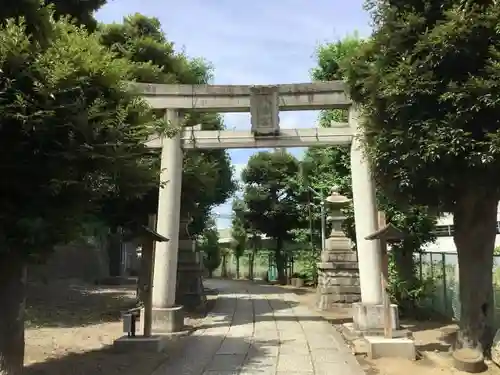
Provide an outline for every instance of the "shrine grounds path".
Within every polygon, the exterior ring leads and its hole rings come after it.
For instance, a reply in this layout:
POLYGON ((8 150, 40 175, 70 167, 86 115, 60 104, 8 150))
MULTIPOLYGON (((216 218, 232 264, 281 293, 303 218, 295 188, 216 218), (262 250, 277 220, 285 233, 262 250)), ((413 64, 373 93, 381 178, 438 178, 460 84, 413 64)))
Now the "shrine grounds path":
POLYGON ((219 294, 216 304, 201 328, 185 339, 179 351, 155 371, 153 375, 315 375, 360 375, 365 374, 336 329, 316 312, 305 306, 299 304, 296 295, 287 291, 282 288, 248 282, 219 280, 205 280, 205 286, 212 289, 217 289, 219 294))

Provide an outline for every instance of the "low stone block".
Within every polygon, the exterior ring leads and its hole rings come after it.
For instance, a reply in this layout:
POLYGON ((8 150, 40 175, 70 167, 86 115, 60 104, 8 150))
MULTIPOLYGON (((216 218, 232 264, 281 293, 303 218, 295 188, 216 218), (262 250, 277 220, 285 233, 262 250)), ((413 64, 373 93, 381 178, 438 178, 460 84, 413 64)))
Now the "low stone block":
MULTIPOLYGON (((152 313, 152 332, 156 334, 167 334, 179 332, 183 331, 184 327, 184 314, 182 306, 174 306, 167 308, 153 308, 152 313)), ((141 319, 139 326, 140 331, 138 332, 143 332, 143 319, 141 319)), ((141 311, 141 318, 144 314, 143 308, 141 311)))
POLYGON ((155 335, 156 336, 147 337, 139 336, 133 337, 123 336, 119 338, 113 342, 113 349, 118 352, 122 353, 125 352, 135 352, 139 351, 144 352, 160 352, 165 350, 169 338, 165 336, 155 335))
MULTIPOLYGON (((375 304, 353 303, 352 307, 353 317, 353 326, 355 330, 362 331, 379 330, 384 329, 384 305, 375 304)), ((393 330, 398 330, 400 326, 398 308, 395 304, 390 304, 391 314, 391 324, 393 330)))
POLYGON ((416 348, 413 340, 408 338, 388 338, 377 336, 364 336, 368 344, 368 358, 373 359, 388 357, 393 358, 402 358, 412 360, 416 360, 416 348))

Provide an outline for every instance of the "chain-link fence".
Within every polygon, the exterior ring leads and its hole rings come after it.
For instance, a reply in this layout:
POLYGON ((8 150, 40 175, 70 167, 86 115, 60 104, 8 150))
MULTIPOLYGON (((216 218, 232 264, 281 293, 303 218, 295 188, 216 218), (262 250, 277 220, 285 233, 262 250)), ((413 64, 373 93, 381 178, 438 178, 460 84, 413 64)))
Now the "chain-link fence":
MULTIPOLYGON (((458 255, 455 253, 433 252, 423 252, 415 255, 418 271, 418 275, 420 279, 424 284, 429 286, 430 291, 430 295, 423 303, 430 309, 434 310, 443 315, 458 320, 460 320, 459 276, 458 271, 458 255)), ((493 277, 493 282, 495 309, 495 323, 500 327, 500 256, 494 256, 493 277)))

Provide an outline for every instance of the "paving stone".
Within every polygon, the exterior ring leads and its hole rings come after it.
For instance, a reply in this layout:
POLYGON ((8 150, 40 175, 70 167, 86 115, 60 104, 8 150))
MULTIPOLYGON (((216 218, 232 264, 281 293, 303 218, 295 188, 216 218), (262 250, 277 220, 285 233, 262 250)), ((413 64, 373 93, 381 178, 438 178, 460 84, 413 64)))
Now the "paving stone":
POLYGON ((249 348, 248 353, 249 358, 256 357, 277 357, 279 353, 279 346, 277 345, 253 345, 249 348))
POLYGON ((280 356, 281 355, 293 355, 295 354, 300 355, 308 355, 310 351, 309 347, 306 345, 281 345, 279 349, 280 356))
POLYGON ((290 354, 284 355, 280 354, 278 358, 278 362, 277 371, 295 371, 299 372, 303 371, 313 371, 313 366, 311 358, 309 355, 290 354))
POLYGON ((216 354, 247 354, 249 350, 250 344, 250 342, 240 340, 228 339, 224 340, 224 341, 219 349, 216 354))
POLYGON ((298 305, 296 295, 289 293, 283 294, 281 289, 271 286, 263 286, 251 283, 220 280, 207 280, 205 286, 219 290, 219 296, 213 313, 207 318, 206 329, 200 330, 185 339, 185 347, 156 371, 154 375, 234 375, 362 375, 363 371, 337 331, 327 321, 322 321, 320 315, 304 306, 298 305))
POLYGON ((341 344, 345 345, 344 343, 340 343, 336 341, 333 337, 317 335, 318 336, 307 336, 309 346, 311 350, 318 349, 326 349, 339 350, 341 345, 341 344))
POLYGON ((365 373, 360 366, 354 367, 346 363, 314 363, 314 375, 357 375, 365 375, 365 373))
POLYGON ((245 365, 241 367, 241 369, 242 373, 255 374, 259 373, 260 374, 270 374, 274 375, 276 373, 276 369, 277 365, 275 364, 270 364, 256 365, 248 364, 250 365, 245 365))
POLYGON ((335 349, 317 349, 315 350, 311 350, 311 355, 312 359, 315 364, 318 362, 323 363, 337 363, 344 362, 345 354, 335 349))
POLYGON ((245 359, 246 355, 238 354, 229 355, 227 354, 218 354, 213 357, 212 362, 208 366, 206 371, 233 371, 237 369, 241 368, 242 365, 245 359))
POLYGON ((306 343, 308 342, 306 335, 302 332, 289 332, 283 331, 279 333, 280 340, 284 342, 294 342, 299 343, 297 342, 306 343))

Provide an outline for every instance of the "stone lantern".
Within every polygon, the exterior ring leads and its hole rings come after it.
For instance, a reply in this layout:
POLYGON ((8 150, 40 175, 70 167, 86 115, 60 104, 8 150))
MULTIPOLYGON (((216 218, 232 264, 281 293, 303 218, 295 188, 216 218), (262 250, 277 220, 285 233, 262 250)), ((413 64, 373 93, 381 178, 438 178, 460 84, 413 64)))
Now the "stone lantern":
POLYGON ((342 224, 345 219, 345 217, 342 212, 351 202, 350 198, 340 195, 335 188, 332 188, 330 195, 324 200, 327 204, 327 208, 330 214, 326 220, 331 223, 332 229, 328 239, 326 241, 325 248, 322 254, 322 261, 326 262, 330 261, 329 252, 338 250, 342 251, 351 250, 352 246, 351 241, 347 238, 342 230, 342 224))
POLYGON ((318 273, 317 300, 317 305, 319 309, 326 310, 336 307, 349 305, 360 300, 359 274, 357 258, 356 252, 352 250, 352 243, 346 236, 342 230, 342 224, 346 217, 342 213, 342 209, 347 208, 352 201, 348 198, 343 196, 333 187, 331 193, 325 200, 330 213, 329 220, 332 224, 332 229, 328 239, 326 241, 325 247, 321 254, 321 261, 317 265, 318 273))

